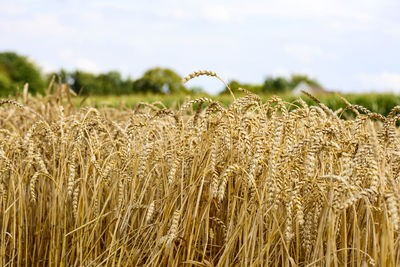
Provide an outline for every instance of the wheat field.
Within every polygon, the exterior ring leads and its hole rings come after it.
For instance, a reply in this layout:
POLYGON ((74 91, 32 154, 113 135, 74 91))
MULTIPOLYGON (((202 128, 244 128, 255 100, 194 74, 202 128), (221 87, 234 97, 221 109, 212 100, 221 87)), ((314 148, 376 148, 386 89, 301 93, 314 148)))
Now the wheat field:
MULTIPOLYGON (((68 90, 62 84, 53 84, 44 97, 30 97, 26 90, 17 100, 0 100, 0 266, 400 266, 400 139, 396 123, 400 118, 398 106, 386 117, 347 102, 347 109, 332 111, 313 97, 315 105, 310 107, 301 98, 290 104, 276 97, 265 100, 245 90, 246 96, 235 99, 229 107, 205 97, 187 101, 177 109, 167 109, 160 103, 140 103, 133 109, 75 107, 68 90)), ((214 73, 204 71, 190 74, 185 81, 201 75, 218 76, 214 73)))

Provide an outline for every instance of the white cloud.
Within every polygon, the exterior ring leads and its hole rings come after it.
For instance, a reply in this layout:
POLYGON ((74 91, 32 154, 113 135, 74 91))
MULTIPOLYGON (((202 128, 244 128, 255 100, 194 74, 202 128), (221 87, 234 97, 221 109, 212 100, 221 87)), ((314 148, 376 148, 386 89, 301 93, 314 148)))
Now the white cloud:
POLYGON ((9 3, 2 3, 2 5, 0 13, 11 15, 18 15, 25 14, 28 10, 29 9, 25 7, 20 5, 17 5, 9 3))
POLYGON ((59 54, 58 52, 59 57, 63 59, 63 60, 67 60, 71 59, 74 55, 74 53, 72 49, 68 48, 66 48, 59 50, 59 54))
POLYGON ((273 76, 290 77, 291 72, 292 73, 288 68, 280 66, 281 67, 277 67, 271 71, 271 75, 273 76))
POLYGON ((306 75, 311 78, 316 79, 314 72, 312 69, 308 68, 292 69, 284 67, 277 67, 271 71, 271 75, 274 77, 280 76, 283 77, 289 78, 291 75, 296 74, 306 75))
MULTIPOLYGON (((300 1, 296 0, 265 1, 255 0, 248 0, 244 5, 242 1, 236 0, 231 1, 219 1, 219 6, 223 7, 225 13, 229 14, 230 17, 243 17, 250 18, 256 16, 263 16, 268 15, 295 18, 334 18, 346 18, 357 21, 369 22, 374 20, 384 8, 385 5, 382 5, 381 1, 369 0, 362 1, 358 0, 328 0, 324 1, 316 0, 304 0, 300 1)), ((216 9, 216 13, 220 12, 214 1, 206 0, 201 2, 201 6, 208 6, 212 9, 216 9)), ((186 4, 186 6, 191 6, 191 4, 186 4)))
POLYGON ((206 20, 213 22, 230 22, 234 19, 233 18, 231 11, 226 6, 216 5, 207 5, 203 10, 203 15, 206 20))
MULTIPOLYGON (((95 73, 99 73, 104 69, 99 66, 101 65, 97 62, 83 55, 75 50, 68 48, 61 48, 58 52, 57 54, 59 58, 63 61, 66 68, 77 69, 83 71, 91 72, 95 73)), ((50 65, 46 66, 44 66, 46 70, 48 68, 46 67, 51 67, 50 65)))
POLYGON ((380 92, 389 91, 397 93, 400 93, 400 73, 397 73, 384 71, 378 74, 369 74, 363 73, 359 74, 359 79, 363 85, 365 87, 369 89, 369 90, 380 91, 380 92))
MULTIPOLYGON (((81 2, 77 0, 60 1, 38 0, 34 1, 16 0, 3 3, 0 9, 0 48, 28 53, 46 70, 63 67, 70 70, 77 68, 95 72, 123 66, 126 73, 140 73, 149 67, 160 64, 179 70, 184 74, 201 67, 217 71, 224 76, 224 80, 234 78, 246 82, 255 82, 269 74, 288 76, 292 73, 312 74, 312 70, 318 72, 317 79, 325 78, 327 87, 370 88, 395 88, 399 73, 385 72, 370 75, 376 67, 383 63, 392 66, 394 70, 400 66, 393 55, 397 54, 396 48, 400 40, 400 20, 395 11, 400 8, 400 0, 281 0, 277 1, 267 0, 210 0, 196 1, 172 0, 166 1, 94 0, 81 2), (357 75, 360 70, 366 73, 357 75)), ((218 81, 210 80, 211 85, 203 88, 219 88, 218 81)))
POLYGON ((388 35, 390 36, 399 37, 400 35, 400 24, 396 23, 397 24, 391 24, 385 25, 387 26, 383 28, 383 32, 388 35))
POLYGON ((316 45, 312 45, 299 43, 295 43, 293 44, 288 44, 284 46, 284 49, 285 53, 294 58, 304 63, 309 63, 313 61, 313 60, 317 58, 325 55, 325 54, 321 47, 316 45))
POLYGON ((58 70, 57 66, 49 62, 42 62, 40 63, 41 69, 42 69, 44 73, 50 73, 58 70))
POLYGON ((97 73, 101 72, 101 69, 98 64, 94 61, 87 58, 79 58, 75 60, 75 64, 78 69, 84 71, 92 72, 93 73, 97 73))
POLYGON ((76 31, 75 29, 64 24, 60 22, 59 17, 55 14, 38 14, 31 17, 26 17, 19 19, 0 19, 0 29, 7 32, 17 33, 31 36, 40 37, 61 37, 72 36, 76 31))
MULTIPOLYGON (((137 3, 133 1, 127 0, 129 1, 118 0, 114 1, 102 0, 97 0, 93 1, 86 2, 92 7, 96 7, 108 9, 116 9, 125 10, 127 9, 132 10, 137 9, 138 6, 142 6, 137 3)), ((78 3, 81 3, 81 1, 78 1, 78 3)))
MULTIPOLYGON (((190 14, 189 14, 182 9, 180 8, 176 8, 178 9, 173 10, 170 15, 173 19, 180 20, 187 20, 191 19, 191 18, 190 14)), ((165 15, 165 12, 163 10, 159 10, 158 13, 161 16, 165 15)))
POLYGON ((103 17, 101 13, 99 13, 92 11, 87 11, 83 12, 78 12, 77 14, 84 20, 91 23, 103 23, 103 17))
POLYGON ((179 6, 175 8, 159 8, 153 11, 157 16, 162 17, 169 18, 180 21, 202 21, 216 23, 234 23, 238 22, 241 23, 242 19, 237 15, 235 10, 228 5, 216 4, 213 2, 205 4, 200 5, 202 6, 191 5, 183 6, 179 6))

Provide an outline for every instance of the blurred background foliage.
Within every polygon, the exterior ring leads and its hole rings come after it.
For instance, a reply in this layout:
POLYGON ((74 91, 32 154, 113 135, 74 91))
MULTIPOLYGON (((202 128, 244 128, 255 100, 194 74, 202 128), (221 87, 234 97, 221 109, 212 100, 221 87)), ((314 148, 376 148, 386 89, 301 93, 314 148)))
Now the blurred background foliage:
MULTIPOLYGON (((64 69, 51 73, 43 74, 38 66, 26 57, 17 54, 13 52, 4 52, 0 54, 0 96, 7 96, 15 92, 17 88, 22 88, 25 82, 29 83, 29 90, 31 93, 44 92, 44 88, 49 84, 53 76, 57 77, 55 81, 69 84, 71 89, 80 95, 101 95, 144 94, 148 93, 168 95, 169 94, 196 94, 204 92, 202 88, 197 87, 189 88, 182 84, 182 77, 171 69, 158 67, 152 68, 148 70, 140 77, 134 80, 130 77, 125 78, 117 71, 113 71, 95 74, 79 70, 68 71, 64 69)), ((243 84, 236 80, 229 81, 229 86, 235 91, 241 87, 259 94, 266 93, 289 93, 300 81, 305 81, 310 84, 314 84, 319 85, 318 82, 304 75, 292 75, 289 79, 282 77, 276 77, 268 76, 262 84, 243 84)), ((227 93, 227 90, 223 90, 221 94, 227 93)))
MULTIPOLYGON (((160 101, 168 108, 174 108, 178 107, 186 100, 190 97, 190 99, 197 98, 205 96, 220 102, 225 106, 229 106, 232 102, 232 97, 228 94, 221 94, 211 97, 203 93, 191 95, 183 94, 172 94, 168 95, 162 94, 155 94, 150 93, 146 94, 133 94, 120 96, 116 95, 110 95, 104 96, 94 95, 87 98, 83 97, 84 96, 74 98, 75 103, 78 105, 85 98, 85 105, 99 107, 117 107, 131 109, 141 102, 153 103, 160 101)), ((386 116, 396 105, 400 105, 400 95, 388 94, 325 94, 323 95, 315 95, 319 100, 333 110, 343 109, 347 106, 340 97, 343 97, 353 104, 361 105, 373 112, 377 112, 386 116)), ((316 105, 316 103, 311 99, 304 95, 299 96, 288 93, 284 94, 259 94, 264 103, 271 97, 277 95, 289 104, 286 105, 289 109, 299 105, 296 100, 300 97, 309 105, 316 105)), ((236 98, 237 98, 245 95, 237 91, 235 94, 236 98)), ((345 112, 345 116, 352 116, 352 111, 345 112)), ((209 105, 205 103, 203 107, 209 105)), ((194 109, 198 106, 194 105, 194 109)))
MULTIPOLYGON (((87 104, 99 106, 120 106, 131 107, 140 102, 150 102, 161 101, 168 107, 178 106, 190 95, 194 97, 208 96, 202 88, 196 87, 188 88, 182 82, 182 77, 174 71, 168 68, 155 67, 148 70, 140 77, 136 79, 129 77, 125 78, 117 71, 110 71, 106 73, 91 73, 79 70, 69 71, 62 69, 56 72, 44 74, 38 65, 25 56, 12 52, 1 52, 0 57, 0 96, 7 97, 15 95, 17 91, 21 91, 25 83, 29 83, 29 94, 43 93, 54 76, 55 82, 68 83, 70 87, 78 96, 75 100, 77 104, 90 94, 91 98, 85 100, 87 104)), ((293 95, 293 90, 298 85, 303 82, 314 88, 324 88, 318 81, 305 75, 294 74, 288 78, 267 76, 262 84, 242 83, 234 79, 227 83, 236 95, 240 96, 239 88, 244 88, 260 95, 264 101, 273 95, 278 95, 289 103, 293 103, 300 95, 293 95)), ((400 104, 400 96, 393 94, 369 94, 352 94, 342 95, 351 103, 364 106, 374 112, 378 112, 387 115, 393 107, 400 104)), ((345 104, 337 93, 325 93, 317 96, 321 101, 334 110, 345 107, 345 104)), ((232 100, 226 88, 219 95, 211 97, 226 105, 230 104, 232 100)), ((310 104, 315 104, 312 100, 305 96, 300 96, 310 104)))
POLYGON ((29 81, 29 86, 32 92, 43 92, 46 83, 42 74, 39 67, 25 56, 19 55, 13 52, 4 52, 0 54, 0 92, 2 96, 14 93, 16 88, 22 88, 25 83, 29 81))
MULTIPOLYGON (((233 80, 228 83, 228 85, 233 91, 237 91, 238 88, 244 88, 255 93, 260 94, 279 94, 290 93, 297 85, 303 81, 312 86, 322 88, 318 81, 312 79, 306 75, 294 74, 289 78, 281 77, 277 77, 267 76, 262 84, 251 84, 241 83, 237 80, 233 80)), ((228 93, 227 89, 222 93, 228 93)))

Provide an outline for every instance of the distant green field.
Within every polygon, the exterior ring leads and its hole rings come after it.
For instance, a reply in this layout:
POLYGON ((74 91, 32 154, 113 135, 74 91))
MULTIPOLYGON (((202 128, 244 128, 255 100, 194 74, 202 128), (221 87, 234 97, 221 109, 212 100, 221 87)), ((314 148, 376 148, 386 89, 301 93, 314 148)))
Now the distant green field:
MULTIPOLYGON (((106 106, 111 107, 118 107, 131 108, 136 106, 140 102, 144 102, 151 103, 159 101, 169 108, 173 108, 182 104, 186 98, 194 99, 199 97, 206 96, 214 100, 217 100, 227 107, 232 101, 231 96, 227 94, 223 95, 209 96, 204 94, 194 95, 165 95, 148 94, 144 95, 132 95, 110 96, 91 96, 84 100, 83 105, 88 105, 98 107, 102 107, 106 106)), ((388 94, 328 94, 324 95, 317 95, 316 97, 323 103, 334 110, 346 107, 345 103, 341 100, 340 96, 345 97, 350 103, 363 106, 374 112, 380 113, 384 115, 387 115, 393 107, 400 104, 400 95, 388 94)), ((294 102, 299 96, 298 96, 287 94, 283 95, 277 95, 287 102, 294 102)), ((301 95, 300 97, 309 104, 315 104, 315 102, 305 95, 301 95)), ((259 95, 265 103, 272 95, 259 95)), ((74 102, 79 105, 83 99, 83 97, 75 97, 74 102)), ((236 98, 244 95, 242 94, 235 94, 236 98)))

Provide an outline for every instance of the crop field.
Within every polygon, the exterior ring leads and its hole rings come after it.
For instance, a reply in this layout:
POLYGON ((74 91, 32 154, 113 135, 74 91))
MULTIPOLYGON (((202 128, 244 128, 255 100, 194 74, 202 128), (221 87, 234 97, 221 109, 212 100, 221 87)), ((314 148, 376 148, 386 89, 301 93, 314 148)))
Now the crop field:
MULTIPOLYGON (((188 98, 193 99, 204 97, 211 98, 216 101, 220 102, 224 106, 231 106, 233 98, 228 94, 223 94, 212 96, 200 93, 191 95, 179 94, 163 95, 159 94, 141 94, 119 95, 104 95, 82 96, 72 98, 73 103, 77 106, 90 106, 98 108, 108 107, 122 109, 131 109, 136 107, 139 103, 144 102, 148 103, 159 102, 166 108, 176 109, 185 102, 188 98)), ((380 113, 384 115, 388 115, 393 107, 400 104, 400 95, 392 94, 378 94, 374 93, 366 94, 345 94, 332 93, 317 95, 318 99, 328 107, 333 110, 344 109, 348 105, 341 99, 343 97, 353 104, 362 106, 369 109, 371 112, 380 113)), ((285 102, 295 102, 300 97, 289 93, 284 94, 260 94, 259 97, 264 101, 276 96, 280 98, 285 102)), ((303 99, 308 105, 315 105, 315 101, 304 96, 303 99)), ((236 91, 235 96, 239 98, 247 95, 240 91, 236 91)))
MULTIPOLYGON (((63 86, 55 84, 50 93, 42 97, 31 97, 25 92, 15 100, 0 100, 0 266, 318 266, 400 266, 400 138, 396 123, 400 118, 400 107, 394 107, 388 114, 382 115, 343 99, 344 107, 334 111, 309 94, 290 102, 274 97, 265 100, 243 89, 240 97, 232 96, 230 105, 205 97, 188 100, 173 108, 167 108, 161 103, 138 103, 131 109, 122 108, 78 106, 63 86)), ((187 79, 202 75, 216 75, 198 72, 190 75, 187 79)))

